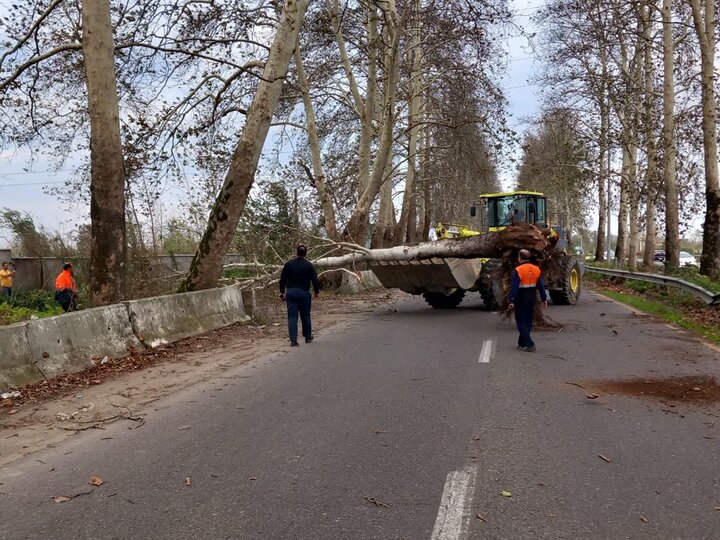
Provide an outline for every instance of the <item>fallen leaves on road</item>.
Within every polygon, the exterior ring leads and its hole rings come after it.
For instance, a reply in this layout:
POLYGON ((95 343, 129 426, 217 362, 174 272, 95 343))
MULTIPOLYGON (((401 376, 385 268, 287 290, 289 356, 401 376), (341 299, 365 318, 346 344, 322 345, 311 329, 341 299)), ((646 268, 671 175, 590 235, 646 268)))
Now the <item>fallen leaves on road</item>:
POLYGON ((100 477, 98 476, 91 476, 88 482, 88 484, 95 486, 100 486, 104 484, 104 480, 100 477))
POLYGON ((58 497, 53 497, 54 502, 56 503, 60 503, 69 501, 73 498, 72 497, 64 496, 56 496, 58 497))
POLYGON ((486 523, 487 523, 487 520, 479 513, 477 513, 476 516, 477 518, 486 523))
POLYGON ((390 505, 380 501, 371 496, 365 496, 364 499, 378 507, 390 508, 390 505))
POLYGON ((609 463, 611 462, 611 460, 605 456, 601 454, 598 454, 598 458, 599 457, 606 462, 609 463))
MULTIPOLYGON (((667 403, 672 401, 698 405, 720 403, 720 384, 715 377, 706 375, 698 376, 692 376, 677 376, 651 379, 645 378, 633 378, 618 380, 604 380, 584 383, 600 393, 605 394, 619 394, 654 399, 667 403)), ((575 383, 567 383, 574 384, 584 389, 584 387, 575 383)))
POLYGON ((640 519, 641 521, 645 523, 649 523, 649 520, 646 518, 641 516, 640 519))
POLYGON ((512 493, 509 491, 502 491, 501 494, 504 497, 512 497, 512 493))
POLYGON ((590 394, 586 395, 586 398, 589 399, 593 400, 598 398, 600 397, 599 394, 593 393, 594 394, 590 394))
POLYGON ((190 477, 186 477, 184 481, 184 485, 187 487, 190 487, 192 484, 192 480, 190 477))

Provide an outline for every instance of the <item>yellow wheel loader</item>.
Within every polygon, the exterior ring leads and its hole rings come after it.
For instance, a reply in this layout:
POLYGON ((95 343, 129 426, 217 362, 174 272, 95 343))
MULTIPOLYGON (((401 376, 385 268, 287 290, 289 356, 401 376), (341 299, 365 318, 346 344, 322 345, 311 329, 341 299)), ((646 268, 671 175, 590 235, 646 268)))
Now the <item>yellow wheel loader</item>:
MULTIPOLYGON (((470 215, 479 221, 479 230, 473 230, 466 225, 438 223, 435 229, 438 239, 456 239, 500 231, 513 223, 527 222, 542 228, 551 228, 557 241, 550 259, 539 262, 543 270, 543 279, 553 304, 576 304, 582 287, 583 262, 570 252, 568 235, 563 225, 549 225, 547 215, 547 199, 542 193, 529 191, 510 192, 480 195, 479 200, 471 208, 470 215)), ((459 305, 467 292, 479 292, 484 303, 491 309, 497 309, 509 292, 510 274, 511 268, 501 259, 455 259, 435 258, 430 260, 412 261, 371 262, 371 268, 385 288, 398 288, 410 294, 422 294, 428 304, 437 309, 455 308, 459 305)))

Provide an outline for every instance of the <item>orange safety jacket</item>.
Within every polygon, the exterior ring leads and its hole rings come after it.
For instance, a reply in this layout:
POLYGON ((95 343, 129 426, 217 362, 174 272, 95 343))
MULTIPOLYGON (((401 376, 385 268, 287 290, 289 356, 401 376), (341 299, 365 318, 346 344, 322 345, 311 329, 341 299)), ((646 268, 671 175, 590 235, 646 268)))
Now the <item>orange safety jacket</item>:
POLYGON ((519 288, 533 287, 536 286, 541 274, 540 268, 530 263, 525 263, 516 267, 516 268, 520 281, 519 288))
POLYGON ((76 293, 76 284, 71 272, 68 270, 64 270, 57 276, 55 286, 56 290, 70 289, 76 293))
POLYGON ((531 263, 523 263, 515 268, 512 276, 511 283, 510 303, 515 303, 519 295, 521 290, 527 290, 532 289, 531 297, 534 302, 536 287, 539 292, 542 301, 546 301, 546 293, 543 282, 541 278, 541 269, 537 266, 531 263))

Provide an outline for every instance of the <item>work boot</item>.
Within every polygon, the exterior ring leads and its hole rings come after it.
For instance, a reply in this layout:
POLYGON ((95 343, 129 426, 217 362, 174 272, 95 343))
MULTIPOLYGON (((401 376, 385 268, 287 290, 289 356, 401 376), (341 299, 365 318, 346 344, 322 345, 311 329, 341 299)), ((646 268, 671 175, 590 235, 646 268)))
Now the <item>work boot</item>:
POLYGON ((293 347, 298 347, 299 345, 300 344, 296 341, 292 342, 291 342, 290 346, 293 347))
POLYGON ((520 350, 524 352, 534 352, 536 351, 536 347, 534 346, 531 346, 527 347, 521 347, 520 350))
POLYGON ((306 337, 305 339, 305 343, 311 343, 313 341, 314 337, 315 336, 309 336, 311 337, 306 337))

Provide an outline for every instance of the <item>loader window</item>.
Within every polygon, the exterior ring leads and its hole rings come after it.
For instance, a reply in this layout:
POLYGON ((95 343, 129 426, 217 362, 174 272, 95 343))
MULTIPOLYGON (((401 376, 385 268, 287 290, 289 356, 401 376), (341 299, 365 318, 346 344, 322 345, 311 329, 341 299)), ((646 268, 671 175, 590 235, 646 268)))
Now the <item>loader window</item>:
POLYGON ((546 199, 543 197, 538 197, 536 201, 536 209, 537 215, 534 223, 545 227, 547 226, 546 207, 546 199))

